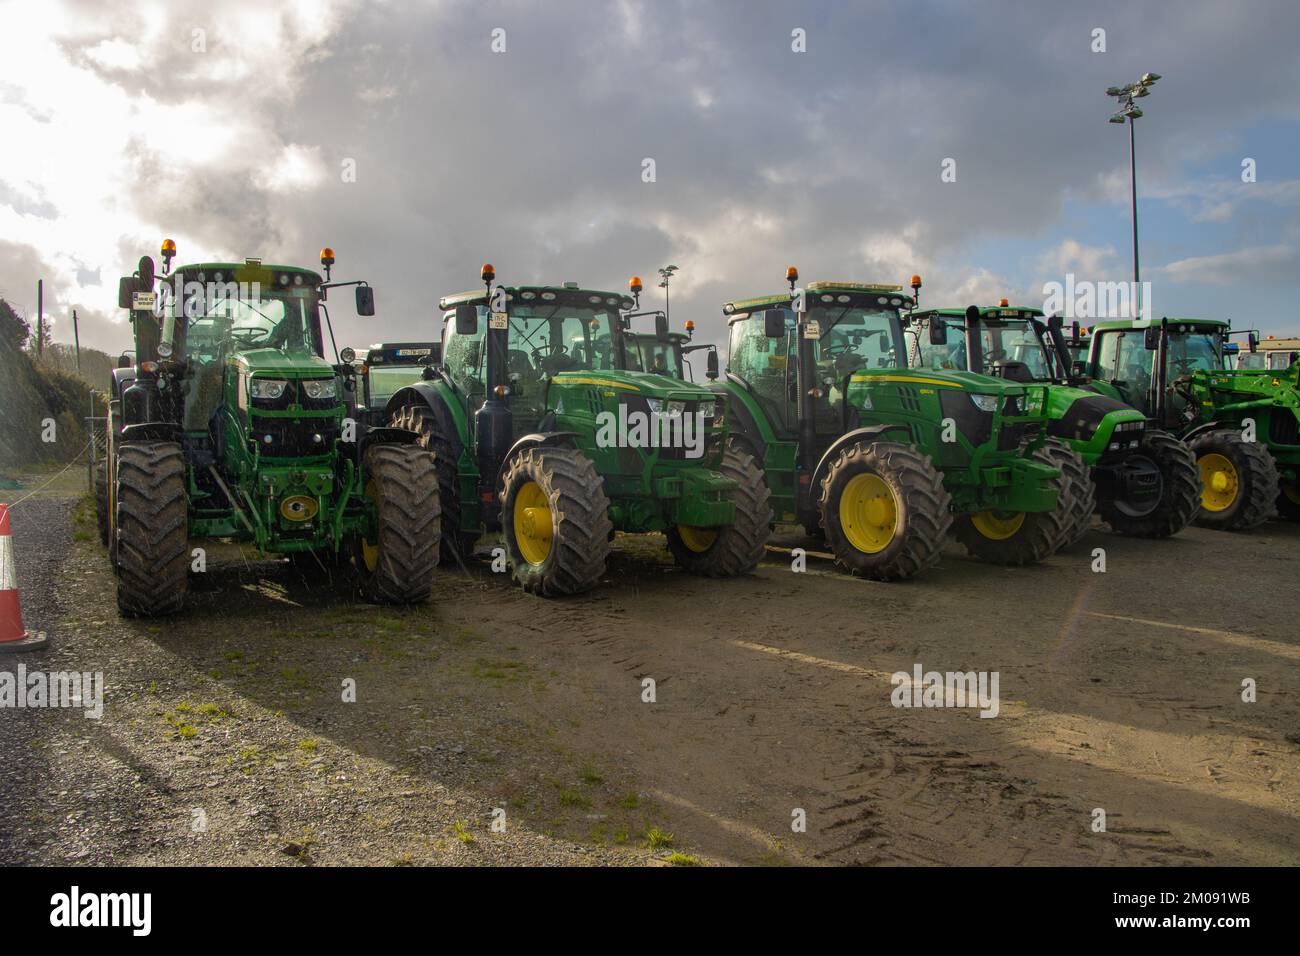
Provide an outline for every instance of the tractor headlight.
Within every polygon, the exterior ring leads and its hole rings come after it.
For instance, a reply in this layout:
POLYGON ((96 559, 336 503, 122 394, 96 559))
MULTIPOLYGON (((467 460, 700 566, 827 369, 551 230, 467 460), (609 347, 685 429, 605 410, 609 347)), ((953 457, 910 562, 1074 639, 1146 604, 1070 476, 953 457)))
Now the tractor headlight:
POLYGON ((303 382, 303 389, 306 397, 316 400, 336 398, 336 383, 334 379, 322 379, 320 380, 308 380, 303 382))
POLYGON ((672 400, 667 403, 667 413, 669 416, 678 417, 684 414, 686 407, 685 401, 672 400))
POLYGON ((998 396, 994 395, 971 394, 970 399, 977 409, 983 412, 990 413, 994 412, 997 408, 998 404, 998 396))
POLYGON ((646 403, 651 413, 657 415, 661 413, 663 406, 662 400, 654 398, 647 398, 646 403))
POLYGON ((706 402, 701 402, 697 408, 702 419, 710 420, 714 418, 715 414, 715 403, 711 401, 706 402))
POLYGON ((253 399, 276 400, 282 397, 288 384, 285 380, 266 379, 252 378, 249 384, 250 394, 253 399))

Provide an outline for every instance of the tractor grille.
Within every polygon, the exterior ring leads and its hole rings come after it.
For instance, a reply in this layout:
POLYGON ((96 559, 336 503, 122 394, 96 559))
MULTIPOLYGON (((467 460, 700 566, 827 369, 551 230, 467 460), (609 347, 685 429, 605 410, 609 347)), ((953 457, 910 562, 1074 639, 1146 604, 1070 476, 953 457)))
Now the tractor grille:
POLYGON ((302 420, 271 418, 254 415, 250 438, 255 440, 263 456, 278 457, 300 457, 329 454, 334 441, 341 434, 338 423, 330 419, 308 419, 302 420), (320 435, 320 442, 312 440, 314 435, 320 435))
POLYGON ((940 397, 941 408, 944 416, 953 420, 961 433, 972 445, 977 447, 985 444, 992 438, 993 413, 982 411, 976 407, 964 391, 944 390, 940 397))
POLYGON ((1270 415, 1269 436, 1272 443, 1282 445, 1300 445, 1300 423, 1295 414, 1285 408, 1274 408, 1270 415))

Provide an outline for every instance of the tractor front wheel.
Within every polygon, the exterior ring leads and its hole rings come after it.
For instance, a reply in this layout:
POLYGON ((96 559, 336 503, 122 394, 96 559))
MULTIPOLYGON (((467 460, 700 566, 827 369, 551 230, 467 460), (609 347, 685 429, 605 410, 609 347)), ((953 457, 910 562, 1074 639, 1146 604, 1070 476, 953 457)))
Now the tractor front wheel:
POLYGON ((1022 566, 1043 561, 1066 543, 1070 530, 1077 528, 1080 488, 1076 473, 1080 467, 1087 472, 1078 454, 1053 438, 1031 455, 1035 461, 1059 470, 1061 474, 1052 480, 1058 499, 1056 508, 1047 512, 1008 512, 993 510, 960 516, 955 523, 956 535, 972 556, 990 563, 1009 566, 1022 566), (1079 464, 1062 467, 1070 458, 1077 459, 1079 464))
POLYGON ((504 474, 500 491, 502 525, 506 554, 516 580, 527 592, 546 597, 581 593, 595 587, 605 570, 613 528, 608 514, 609 504, 600 477, 591 461, 577 449, 554 446, 527 447, 511 460, 504 474))
POLYGON ((460 506, 458 460, 448 437, 439 430, 436 417, 430 409, 416 405, 400 408, 389 421, 392 426, 409 430, 419 435, 418 444, 434 455, 438 478, 441 510, 441 561, 447 563, 468 558, 478 535, 460 532, 460 506))
POLYGON ((770 494, 762 471, 753 457, 736 446, 729 446, 718 470, 726 477, 736 481, 738 486, 733 494, 735 517, 732 524, 718 528, 672 527, 667 532, 668 546, 677 564, 692 573, 707 577, 732 577, 753 573, 763 556, 771 522, 770 494))
POLYGON ((1100 505, 1102 519, 1117 533, 1142 538, 1166 538, 1178 533, 1192 521, 1200 507, 1201 481, 1195 457, 1185 444, 1167 432, 1160 430, 1148 430, 1137 453, 1150 460, 1160 474, 1161 494, 1156 506, 1148 513, 1137 515, 1126 512, 1119 501, 1103 500, 1100 505))
POLYGON ((188 539, 188 510, 184 456, 180 444, 169 442, 127 443, 117 447, 113 563, 116 575, 118 607, 124 614, 134 616, 157 616, 178 612, 184 604, 189 566, 188 539))
POLYGON ((375 512, 374 536, 360 536, 356 544, 356 563, 364 591, 369 599, 382 603, 405 604, 426 602, 431 594, 433 573, 438 563, 441 514, 438 479, 434 456, 416 444, 377 444, 366 450, 364 461, 364 496, 372 502, 375 512))
POLYGON ((1276 514, 1279 494, 1279 475, 1271 454, 1261 443, 1245 440, 1235 430, 1219 429, 1198 436, 1190 442, 1200 472, 1201 486, 1200 509, 1196 519, 1198 525, 1223 530, 1248 530, 1261 524, 1276 514))
POLYGON ((1091 527, 1093 514, 1096 509, 1095 486, 1092 481, 1090 470, 1080 455, 1063 442, 1049 438, 1043 449, 1053 465, 1062 471, 1063 480, 1068 487, 1062 499, 1065 509, 1065 525, 1060 543, 1055 550, 1062 550, 1077 544, 1091 527))
POLYGON ((840 451, 822 483, 818 506, 826 539, 839 564, 853 574, 884 581, 909 578, 938 562, 952 518, 950 496, 944 487, 942 476, 928 456, 908 445, 891 442, 857 442, 840 451))

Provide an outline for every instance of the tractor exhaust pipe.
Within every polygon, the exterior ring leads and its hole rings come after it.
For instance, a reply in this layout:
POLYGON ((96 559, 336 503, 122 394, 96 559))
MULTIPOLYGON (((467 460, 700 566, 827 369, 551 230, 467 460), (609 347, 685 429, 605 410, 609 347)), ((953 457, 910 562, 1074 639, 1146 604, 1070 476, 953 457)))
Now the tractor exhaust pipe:
POLYGON ((977 306, 971 305, 966 310, 964 328, 968 371, 975 373, 984 373, 984 364, 982 350, 982 340, 980 334, 980 312, 977 306))

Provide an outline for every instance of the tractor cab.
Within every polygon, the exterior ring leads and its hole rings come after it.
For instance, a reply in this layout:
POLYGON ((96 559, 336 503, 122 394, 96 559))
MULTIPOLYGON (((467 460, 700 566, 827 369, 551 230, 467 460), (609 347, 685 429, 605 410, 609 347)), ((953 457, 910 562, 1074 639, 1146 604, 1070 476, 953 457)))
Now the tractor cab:
POLYGON ((1023 383, 1065 381, 1069 376, 1040 310, 1029 308, 1011 308, 1004 305, 995 308, 977 308, 973 310, 935 309, 910 315, 907 336, 909 361, 912 366, 935 370, 956 369, 980 372, 1007 380, 1023 383))
POLYGON ((425 378, 433 377, 441 359, 441 342, 401 342, 397 343, 377 343, 370 346, 361 365, 361 397, 367 419, 377 427, 387 422, 387 405, 392 396, 403 387, 425 378))

